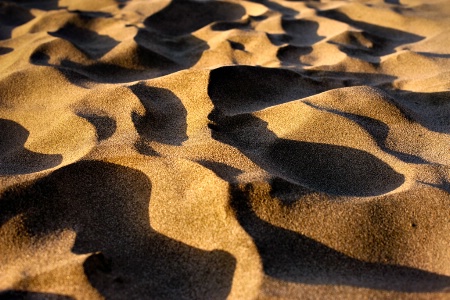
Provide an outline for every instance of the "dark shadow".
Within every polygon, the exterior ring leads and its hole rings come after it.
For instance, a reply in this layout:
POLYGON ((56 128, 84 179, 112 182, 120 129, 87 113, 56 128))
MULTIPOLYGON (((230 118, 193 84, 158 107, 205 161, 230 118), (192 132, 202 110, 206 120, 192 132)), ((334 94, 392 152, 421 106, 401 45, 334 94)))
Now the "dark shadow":
POLYGON ((328 88, 319 82, 295 72, 283 69, 267 68, 248 66, 226 66, 211 70, 208 88, 208 93, 216 108, 226 114, 233 114, 245 112, 250 112, 274 105, 313 95, 320 92, 324 91, 328 88))
POLYGON ((385 3, 399 5, 401 4, 399 0, 384 0, 385 3))
MULTIPOLYGON (((376 56, 376 51, 372 51, 371 49, 362 49, 350 46, 351 47, 349 47, 345 45, 338 45, 339 50, 344 53, 349 57, 355 58, 361 60, 371 63, 373 65, 377 65, 381 62, 381 58, 377 55, 376 56)), ((329 41, 330 43, 334 43, 333 41, 329 41)))
MULTIPOLYGON (((70 41, 81 53, 73 54, 53 51, 54 47, 50 49, 46 46, 38 47, 30 57, 30 62, 34 64, 52 66, 57 68, 66 76, 68 80, 79 86, 79 76, 87 77, 90 81, 110 83, 118 83, 135 81, 163 76, 178 71, 189 68, 199 60, 203 52, 209 48, 206 42, 188 34, 180 36, 172 36, 156 31, 149 27, 139 28, 134 40, 134 44, 130 44, 128 50, 102 60, 103 56, 120 43, 108 36, 98 34, 94 31, 68 23, 65 27, 49 34, 70 41), (71 59, 71 55, 86 56, 85 63, 76 62, 75 56, 71 59), (49 63, 49 61, 56 61, 61 63, 49 63), (72 73, 78 73, 74 77, 72 73)), ((71 11, 85 23, 89 23, 89 19, 110 17, 102 13, 79 11, 71 11)))
POLYGON ((107 116, 104 116, 98 115, 94 113, 83 113, 79 112, 81 113, 77 113, 77 115, 85 119, 89 122, 95 127, 98 140, 100 141, 105 140, 112 136, 115 132, 117 127, 116 122, 115 120, 107 116))
POLYGON ((243 30, 247 29, 251 29, 250 24, 250 18, 243 20, 232 22, 218 22, 212 25, 211 28, 212 30, 219 31, 225 31, 235 29, 239 29, 243 30))
POLYGON ((384 41, 383 39, 372 34, 364 31, 358 31, 355 30, 351 31, 346 31, 339 34, 327 41, 330 43, 335 44, 341 46, 338 48, 342 51, 359 50, 365 53, 370 53, 379 51, 384 41))
POLYGON ((142 82, 129 87, 134 94, 139 98, 146 111, 144 117, 133 112, 132 119, 137 131, 144 140, 154 141, 174 145, 180 145, 188 139, 187 132, 187 120, 186 122, 187 112, 182 102, 174 93, 167 89, 146 86, 142 82))
POLYGON ((134 169, 100 161, 81 161, 60 169, 26 187, 20 186, 13 187, 3 192, 0 202, 0 225, 19 214, 23 216, 24 228, 31 237, 44 238, 66 229, 76 231, 76 238, 72 251, 79 254, 90 253, 83 266, 86 275, 92 285, 107 299, 195 299, 200 295, 206 295, 212 299, 225 299, 230 291, 236 263, 235 257, 221 250, 206 251, 192 247, 158 233, 150 227, 149 212, 149 202, 151 194, 151 183, 145 174, 134 169))
POLYGON ((314 80, 319 82, 326 87, 326 90, 330 90, 331 88, 348 87, 365 85, 382 88, 384 91, 388 90, 392 90, 392 84, 397 77, 383 74, 366 73, 352 72, 332 71, 310 70, 305 70, 301 72, 305 76, 309 77, 314 80))
POLYGON ((259 22, 265 20, 269 18, 269 13, 267 12, 261 15, 257 15, 255 16, 253 15, 249 15, 249 19, 253 21, 259 22))
POLYGON ((266 33, 266 35, 272 44, 276 46, 283 46, 283 45, 291 43, 292 39, 292 37, 286 34, 274 34, 266 33))
POLYGON ((298 15, 299 11, 286 7, 278 3, 268 0, 251 0, 251 2, 254 2, 259 3, 264 5, 271 10, 279 12, 285 17, 292 18, 298 15))
POLYGON ((69 23, 55 32, 49 32, 50 35, 57 37, 62 38, 70 42, 74 45, 81 51, 93 59, 98 59, 104 55, 117 45, 120 43, 106 35, 100 35, 97 33, 88 29, 79 27, 73 24, 69 23))
POLYGON ((0 119, 0 175, 13 175, 33 173, 41 171, 58 166, 62 161, 62 155, 56 154, 43 154, 31 151, 25 148, 24 145, 27 140, 29 135, 29 131, 19 124, 13 121, 5 119, 0 119))
POLYGON ((6 2, 0 1, 0 40, 3 40, 11 38, 11 33, 13 29, 34 19, 34 17, 29 11, 29 10, 15 3, 11 2, 6 2))
POLYGON ((213 161, 203 160, 198 160, 200 161, 195 161, 204 167, 211 170, 212 171, 218 176, 222 179, 228 182, 237 182, 237 177, 244 172, 240 170, 230 166, 226 164, 213 161))
POLYGON ((174 65, 171 67, 179 70, 194 65, 200 58, 202 53, 209 48, 206 42, 192 35, 174 36, 170 36, 156 32, 154 32, 148 28, 140 28, 134 39, 138 47, 137 50, 137 59, 139 60, 139 64, 149 68, 155 67, 155 63, 159 63, 161 61, 167 61, 163 64, 169 66, 174 65), (157 55, 160 57, 151 58, 149 59, 149 53, 154 53, 151 57, 157 55))
POLYGON ((46 11, 59 9, 59 0, 9 0, 6 2, 11 2, 21 6, 22 7, 30 9, 32 8, 36 8, 42 10, 46 10, 46 11))
POLYGON ((437 132, 450 133, 450 114, 448 108, 448 99, 450 92, 445 92, 422 93, 398 90, 392 85, 398 77, 381 74, 311 70, 299 70, 293 71, 286 69, 267 68, 251 66, 226 66, 211 70, 208 89, 208 93, 215 107, 225 115, 230 115, 242 113, 249 113, 275 105, 311 96, 330 90, 340 88, 365 85, 380 88, 390 96, 394 104, 404 115, 407 120, 417 122, 428 129, 437 132))
POLYGON ((366 61, 374 65, 378 65, 381 61, 381 56, 395 52, 395 47, 396 47, 404 42, 394 43, 384 36, 381 36, 364 31, 346 31, 328 40, 328 43, 337 45, 340 51, 353 58, 366 61))
POLYGON ((289 206, 294 204, 302 197, 314 193, 314 191, 305 187, 288 181, 278 177, 274 177, 269 180, 271 189, 270 190, 270 196, 277 199, 285 206, 289 206))
POLYGON ((30 63, 37 65, 46 66, 50 66, 49 59, 50 61, 50 56, 45 53, 44 51, 40 51, 39 48, 31 54, 30 59, 30 63))
MULTIPOLYGON (((76 15, 80 20, 87 21, 91 20, 95 18, 111 18, 114 16, 110 13, 98 11, 94 11, 74 10, 67 10, 67 11, 76 15)), ((72 26, 74 25, 69 25, 72 26)))
POLYGON ((364 129, 373 137, 377 144, 383 151, 392 155, 405 162, 409 163, 424 164, 428 163, 427 161, 417 156, 393 150, 388 147, 386 143, 390 129, 388 125, 378 120, 368 117, 332 109, 322 108, 307 101, 304 102, 304 103, 316 109, 321 110, 335 114, 346 118, 356 123, 364 129))
MULTIPOLYGON (((157 54, 142 48, 138 48, 133 55, 133 57, 140 61, 137 63, 149 69, 139 70, 130 68, 112 63, 94 62, 88 65, 75 62, 68 59, 62 60, 60 65, 52 65, 60 70, 65 70, 70 73, 76 73, 87 78, 91 81, 103 83, 121 83, 153 78, 166 75, 179 70, 174 63, 157 54)), ((66 78, 72 82, 72 76, 66 78)), ((76 78, 80 76, 75 76, 76 78)))
POLYGON ((301 56, 306 55, 312 52, 313 48, 308 46, 304 47, 299 47, 288 45, 289 46, 284 46, 279 48, 277 52, 277 58, 283 63, 281 64, 286 66, 293 65, 299 65, 301 64, 300 59, 301 56))
POLYGON ((437 188, 443 191, 450 193, 450 183, 449 181, 443 180, 441 183, 437 184, 433 184, 420 181, 419 182, 426 185, 437 188))
POLYGON ((140 137, 134 144, 134 146, 137 152, 144 155, 151 156, 160 156, 160 154, 149 145, 150 140, 149 142, 146 138, 140 137))
POLYGON ((56 294, 35 292, 16 290, 9 290, 5 291, 0 291, 0 300, 44 300, 42 299, 49 300, 75 300, 75 298, 68 296, 56 294))
POLYGON ((4 55, 9 53, 13 51, 14 50, 13 48, 5 47, 0 47, 0 55, 4 55))
POLYGON ((244 8, 238 4, 232 3, 212 1, 203 1, 205 2, 189 0, 173 0, 167 7, 155 14, 147 18, 144 22, 145 26, 152 29, 153 31, 172 36, 184 35, 189 34, 211 23, 218 21, 232 21, 237 20, 244 16, 246 12, 244 8))
POLYGON ((231 40, 227 40, 229 43, 231 48, 235 50, 247 51, 245 49, 245 45, 241 43, 232 41, 231 40))
POLYGON ((87 82, 114 83, 119 83, 135 81, 157 77, 169 74, 178 70, 175 63, 148 50, 143 48, 136 48, 136 55, 133 56, 137 63, 147 68, 142 70, 132 69, 115 64, 110 63, 94 62, 87 65, 78 63, 67 59, 63 59, 60 64, 51 64, 49 56, 46 49, 38 49, 30 56, 30 62, 36 65, 51 66, 59 70, 64 77, 72 83, 81 87, 88 87, 87 82))
POLYGON ((299 184, 311 189, 335 195, 356 196, 374 196, 384 194, 393 190, 403 184, 404 176, 393 170, 390 166, 368 152, 348 147, 317 143, 295 141, 279 138, 267 128, 267 123, 250 114, 246 114, 229 117, 223 116, 216 110, 208 116, 213 123, 210 126, 213 138, 237 148, 259 166, 274 176, 285 178, 292 182, 299 184))
POLYGON ((449 102, 450 96, 450 91, 423 93, 398 90, 390 90, 389 93, 394 96, 395 100, 399 102, 403 110, 408 112, 412 119, 428 129, 437 132, 449 134, 450 132, 450 106, 449 102))
POLYGON ((432 52, 415 52, 418 54, 426 57, 437 58, 443 58, 448 59, 450 58, 450 54, 430 53, 432 52))
POLYGON ((319 26, 317 22, 304 19, 297 19, 295 16, 299 14, 299 12, 269 1, 262 4, 270 8, 283 14, 281 22, 282 27, 286 33, 280 34, 265 33, 274 46, 283 46, 288 43, 288 47, 297 48, 306 48, 322 40, 324 37, 317 34, 319 26))
POLYGON ((118 8, 120 9, 124 8, 129 1, 130 0, 115 0, 118 4, 118 8))
POLYGON ((192 32, 214 21, 238 19, 245 14, 245 10, 239 5, 219 2, 202 2, 186 0, 174 0, 166 7, 160 11, 146 18, 144 22, 145 28, 140 28, 134 39, 137 45, 137 52, 135 56, 137 60, 137 64, 159 72, 151 77, 155 77, 164 75, 191 67, 199 60, 203 52, 209 49, 208 43, 192 35, 192 32))
MULTIPOLYGON (((323 11, 317 11, 317 15, 336 20, 350 25, 356 28, 364 31, 362 34, 368 41, 371 45, 365 45, 365 47, 370 49, 370 54, 376 56, 382 56, 396 52, 395 48, 403 44, 413 43, 424 39, 424 37, 403 31, 354 20, 343 13, 336 10, 327 10, 323 11)), ((341 43, 342 48, 341 49, 354 47, 354 41, 359 39, 355 37, 347 42, 341 43)), ((357 56, 358 52, 352 52, 349 49, 349 54, 353 54, 357 56)), ((360 34, 360 33, 350 32, 346 34, 360 34)))
MULTIPOLYGON (((49 60, 50 60, 50 56, 45 53, 47 51, 44 49, 39 49, 39 48, 34 51, 30 57, 30 63, 37 65, 44 66, 51 66, 56 68, 67 80, 76 85, 84 88, 88 88, 91 81, 91 77, 90 79, 91 74, 87 74, 82 68, 74 68, 68 67, 61 65, 52 65, 49 60)), ((77 66, 79 64, 74 64, 77 66)))
POLYGON ((324 37, 318 35, 317 32, 319 26, 318 22, 300 19, 286 19, 282 18, 282 27, 285 31, 289 38, 289 43, 291 46, 302 47, 310 46, 318 42, 324 38, 324 37))
POLYGON ((338 286, 343 285, 374 289, 413 293, 421 293, 442 291, 450 287, 450 277, 437 274, 409 267, 377 263, 371 263, 352 258, 306 236, 298 233, 275 226, 259 218, 253 210, 251 203, 252 186, 250 184, 245 186, 231 186, 230 195, 231 195, 230 204, 239 223, 253 239, 261 257, 264 271, 268 276, 285 281, 307 284, 326 285, 333 285, 338 286))

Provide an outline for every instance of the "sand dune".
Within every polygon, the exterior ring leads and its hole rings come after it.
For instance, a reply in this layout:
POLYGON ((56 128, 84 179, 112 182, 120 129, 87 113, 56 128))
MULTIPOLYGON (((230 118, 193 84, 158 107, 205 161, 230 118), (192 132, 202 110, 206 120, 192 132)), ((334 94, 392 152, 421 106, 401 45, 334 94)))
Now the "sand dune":
POLYGON ((450 295, 450 41, 450 7, 447 0, 293 1, 171 0, 27 1, 0 1, 0 299, 448 299, 450 295))

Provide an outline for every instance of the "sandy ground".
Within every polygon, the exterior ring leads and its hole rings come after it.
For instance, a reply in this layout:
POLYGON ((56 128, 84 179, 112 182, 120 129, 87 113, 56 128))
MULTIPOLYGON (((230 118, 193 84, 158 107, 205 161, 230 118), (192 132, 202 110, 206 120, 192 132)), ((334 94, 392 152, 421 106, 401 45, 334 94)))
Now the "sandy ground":
POLYGON ((448 0, 287 1, 143 0, 25 0, 0 2, 0 299, 444 299, 450 299, 450 6, 448 0))

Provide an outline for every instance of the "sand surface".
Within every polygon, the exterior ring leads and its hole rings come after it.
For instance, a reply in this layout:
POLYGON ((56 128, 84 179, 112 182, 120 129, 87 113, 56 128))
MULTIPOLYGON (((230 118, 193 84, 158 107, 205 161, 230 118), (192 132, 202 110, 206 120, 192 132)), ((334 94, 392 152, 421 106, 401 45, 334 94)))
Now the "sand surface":
POLYGON ((0 299, 450 299, 450 4, 448 0, 261 1, 209 0, 20 0, 0 2, 0 299))

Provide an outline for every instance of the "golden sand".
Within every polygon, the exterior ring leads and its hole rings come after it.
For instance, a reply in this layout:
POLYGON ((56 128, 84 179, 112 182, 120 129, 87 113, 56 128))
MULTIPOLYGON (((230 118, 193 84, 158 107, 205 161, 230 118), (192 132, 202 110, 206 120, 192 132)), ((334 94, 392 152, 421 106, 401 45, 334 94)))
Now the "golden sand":
POLYGON ((0 299, 450 299, 450 9, 449 0, 259 1, 213 0, 28 0, 0 2, 0 299))

